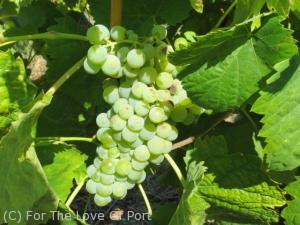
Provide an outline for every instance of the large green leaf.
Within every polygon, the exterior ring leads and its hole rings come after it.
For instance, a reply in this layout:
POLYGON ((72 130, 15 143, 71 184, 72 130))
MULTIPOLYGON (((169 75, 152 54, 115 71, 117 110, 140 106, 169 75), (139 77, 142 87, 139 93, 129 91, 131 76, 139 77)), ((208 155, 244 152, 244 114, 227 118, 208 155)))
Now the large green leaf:
MULTIPOLYGON (((0 172, 1 170, 0 179, 1 184, 0 189, 0 214, 3 216, 6 210, 18 210, 23 216, 21 221, 9 221, 8 225, 21 224, 27 224, 27 221, 25 216, 27 211, 32 210, 36 210, 43 211, 47 214, 51 210, 57 209, 57 199, 49 188, 45 175, 36 155, 34 145, 33 146, 32 130, 42 110, 48 105, 50 101, 49 97, 44 97, 42 100, 38 101, 28 113, 21 114, 18 120, 12 123, 12 125, 8 133, 1 139, 0 146, 0 172)), ((40 223, 42 221, 32 221, 28 224, 32 224, 40 223)), ((1 215, 0 223, 4 222, 3 218, 1 215)))
POLYGON ((22 59, 18 58, 17 59, 9 52, 0 52, 0 137, 4 133, 4 129, 7 128, 12 121, 17 118, 18 113, 32 100, 35 91, 33 87, 29 85, 26 81, 26 77, 25 68, 22 59))
POLYGON ((289 194, 294 198, 296 199, 289 201, 287 207, 281 212, 282 216, 285 220, 285 224, 288 225, 296 225, 300 224, 300 177, 296 177, 296 181, 293 182, 288 185, 285 189, 287 192, 289 194))
POLYGON ((271 71, 271 67, 280 62, 291 57, 297 53, 297 48, 291 35, 291 31, 284 28, 280 23, 280 19, 276 17, 271 17, 261 29, 253 33, 250 32, 247 25, 239 26, 227 31, 216 31, 199 37, 197 42, 186 49, 178 52, 170 56, 171 61, 176 64, 182 65, 191 64, 178 75, 184 77, 183 83, 189 95, 193 101, 204 107, 212 109, 218 112, 241 107, 250 97, 260 89, 260 83, 271 71))
POLYGON ((50 188, 51 186, 61 201, 65 202, 70 192, 70 191, 73 186, 73 179, 75 179, 77 183, 81 182, 85 178, 86 168, 85 161, 88 157, 72 146, 63 144, 57 144, 59 145, 46 146, 38 150, 45 151, 45 154, 49 153, 49 151, 54 152, 54 157, 53 162, 44 166, 43 167, 46 175, 49 182, 50 188))
POLYGON ((267 0, 267 4, 270 9, 274 9, 279 14, 286 17, 288 16, 290 8, 290 0, 267 0))
POLYGON ((297 0, 291 0, 291 9, 295 14, 299 19, 300 17, 300 2, 297 0))
POLYGON ((300 143, 299 138, 300 132, 299 128, 300 124, 299 117, 300 113, 300 109, 299 105, 300 97, 299 87, 300 83, 300 57, 297 57, 292 60, 290 67, 281 73, 280 78, 270 84, 265 90, 260 93, 260 96, 253 106, 252 110, 257 113, 264 115, 263 119, 261 121, 264 125, 260 131, 259 136, 266 138, 266 144, 264 151, 267 157, 267 161, 271 170, 281 171, 294 169, 300 165, 300 143))
POLYGON ((221 136, 216 136, 197 140, 194 149, 188 151, 185 160, 188 165, 194 162, 199 162, 204 161, 206 166, 209 168, 203 180, 198 185, 197 193, 207 202, 212 206, 206 211, 208 219, 220 221, 225 221, 224 224, 232 223, 243 224, 251 223, 256 224, 266 224, 278 221, 278 216, 274 208, 284 205, 285 201, 282 193, 270 181, 262 169, 260 159, 253 155, 245 155, 241 153, 234 153, 229 155, 225 139, 221 136))
POLYGON ((201 162, 196 164, 195 163, 191 163, 188 168, 188 175, 184 191, 178 206, 169 224, 170 225, 182 225, 180 224, 189 225, 200 225, 205 223, 206 215, 205 211, 210 205, 201 197, 197 191, 198 185, 201 180, 206 169, 201 162))

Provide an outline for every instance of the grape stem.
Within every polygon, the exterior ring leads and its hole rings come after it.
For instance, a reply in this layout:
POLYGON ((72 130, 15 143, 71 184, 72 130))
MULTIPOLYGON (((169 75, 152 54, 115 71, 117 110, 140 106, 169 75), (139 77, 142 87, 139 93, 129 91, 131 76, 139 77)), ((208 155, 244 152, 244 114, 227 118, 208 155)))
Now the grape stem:
POLYGON ((46 94, 52 95, 63 85, 65 81, 69 79, 76 71, 80 69, 83 64, 85 57, 84 57, 77 62, 62 75, 53 85, 47 92, 46 94))
POLYGON ((122 21, 122 0, 111 0, 111 14, 110 23, 111 27, 112 27, 116 25, 120 25, 122 21))
POLYGON ((224 21, 228 15, 233 9, 236 5, 237 4, 237 0, 234 0, 231 4, 227 9, 225 12, 221 17, 217 23, 213 28, 212 30, 219 28, 224 21))
POLYGON ((257 125, 256 124, 250 115, 244 107, 242 108, 241 109, 242 113, 244 114, 247 119, 248 119, 255 131, 256 133, 258 130, 257 125))
POLYGON ((88 142, 92 143, 94 142, 94 138, 80 137, 38 137, 37 136, 36 141, 40 142, 47 141, 52 141, 50 142, 55 141, 61 142, 76 141, 88 142))
POLYGON ((65 204, 67 207, 71 207, 70 206, 74 200, 77 195, 84 185, 87 178, 87 176, 85 176, 78 184, 77 186, 71 194, 65 204))
POLYGON ((183 187, 185 184, 185 180, 183 175, 180 169, 176 163, 173 159, 169 154, 164 154, 165 159, 166 159, 173 169, 182 185, 183 187))
POLYGON ((138 184, 139 191, 141 192, 143 198, 147 208, 148 214, 150 217, 151 217, 153 213, 151 205, 146 193, 142 185, 140 184, 138 184))
POLYGON ((85 221, 85 220, 81 218, 78 214, 75 213, 72 209, 61 202, 59 202, 59 207, 63 209, 68 211, 76 221, 77 221, 81 224, 84 225, 88 225, 85 221))
POLYGON ((8 37, 1 37, 0 40, 1 47, 2 45, 3 44, 9 42, 14 42, 22 40, 27 40, 46 39, 51 40, 64 39, 68 39, 84 41, 88 41, 88 40, 85 36, 77 34, 61 33, 62 32, 49 31, 49 32, 34 34, 25 35, 8 37))
POLYGON ((181 141, 174 144, 172 148, 172 150, 178 149, 190 144, 194 142, 196 138, 196 136, 191 136, 181 141))

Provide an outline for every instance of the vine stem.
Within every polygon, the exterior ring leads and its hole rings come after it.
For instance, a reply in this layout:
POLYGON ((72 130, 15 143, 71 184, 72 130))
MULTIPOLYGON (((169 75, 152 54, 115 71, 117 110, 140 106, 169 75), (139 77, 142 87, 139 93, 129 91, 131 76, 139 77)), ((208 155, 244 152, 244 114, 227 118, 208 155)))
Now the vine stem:
POLYGON ((73 218, 81 224, 84 225, 88 225, 85 221, 85 220, 81 218, 78 214, 75 213, 72 209, 61 202, 59 202, 59 206, 65 210, 67 210, 73 217, 73 218))
POLYGON ((173 159, 169 154, 164 154, 165 159, 166 159, 173 169, 182 185, 183 187, 185 183, 185 180, 183 175, 180 169, 176 163, 173 159))
POLYGON ((47 92, 46 94, 52 95, 62 86, 64 82, 70 78, 76 71, 80 69, 83 64, 85 57, 84 57, 77 62, 62 75, 53 85, 47 92))
POLYGON ((66 201, 65 205, 69 208, 72 203, 77 195, 84 185, 87 178, 87 176, 85 176, 82 180, 77 186, 71 194, 67 201, 66 201))
POLYGON ((231 4, 227 9, 225 12, 214 27, 213 28, 212 30, 219 28, 220 26, 226 18, 228 15, 233 9, 236 5, 237 4, 237 0, 234 0, 231 4))
POLYGON ((85 36, 77 34, 61 33, 62 32, 49 31, 49 32, 34 34, 25 35, 8 37, 1 37, 0 40, 0 44, 2 44, 8 42, 14 42, 22 40, 27 40, 46 39, 50 40, 65 39, 70 39, 84 41, 88 41, 88 40, 85 36))
POLYGON ((73 141, 77 141, 88 142, 92 143, 94 140, 94 138, 80 137, 37 137, 36 140, 39 141, 59 141, 64 142, 73 141))
POLYGON ((140 184, 138 184, 139 191, 141 192, 143 198, 147 208, 148 214, 150 217, 151 217, 153 213, 151 205, 146 193, 142 185, 140 184))
POLYGON ((253 127, 256 133, 258 130, 257 126, 252 118, 245 108, 241 108, 241 110, 242 112, 249 121, 253 127))

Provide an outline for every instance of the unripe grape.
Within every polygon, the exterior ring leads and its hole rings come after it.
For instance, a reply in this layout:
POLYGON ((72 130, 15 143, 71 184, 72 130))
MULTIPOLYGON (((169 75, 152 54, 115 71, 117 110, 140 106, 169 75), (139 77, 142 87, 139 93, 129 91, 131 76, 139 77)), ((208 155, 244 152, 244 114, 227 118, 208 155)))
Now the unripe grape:
POLYGON ((88 62, 87 57, 84 61, 84 62, 83 66, 85 71, 89 74, 96 74, 100 71, 101 67, 101 65, 96 65, 88 62))
POLYGON ((135 106, 140 100, 133 96, 133 94, 131 94, 128 100, 129 104, 134 108, 135 106))
POLYGON ((102 173, 101 174, 100 179, 101 183, 106 184, 104 185, 109 185, 113 184, 115 180, 115 176, 114 175, 110 175, 102 173))
POLYGON ((154 69, 156 68, 150 67, 145 67, 141 69, 139 75, 139 80, 144 83, 149 85, 155 82, 156 79, 158 75, 156 70, 154 69))
POLYGON ((131 91, 131 86, 132 86, 131 82, 127 81, 123 82, 120 85, 119 89, 119 93, 120 97, 128 99, 130 95, 131 91))
POLYGON ((119 116, 123 119, 126 120, 131 116, 134 114, 134 110, 132 106, 128 104, 123 104, 122 107, 121 106, 118 112, 119 116))
POLYGON ((132 169, 128 175, 128 178, 131 180, 136 182, 137 181, 141 179, 142 177, 142 171, 137 171, 139 170, 132 169))
POLYGON ((147 88, 147 87, 148 86, 143 83, 139 82, 135 82, 132 87, 132 92, 133 96, 139 99, 142 98, 144 90, 147 88))
POLYGON ((152 30, 152 36, 157 39, 160 40, 162 40, 166 38, 167 36, 167 31, 165 27, 166 26, 160 25, 155 25, 152 30))
POLYGON ((125 183, 123 182, 117 182, 113 184, 112 189, 113 189, 112 194, 115 199, 122 199, 126 196, 127 192, 127 187, 125 183))
POLYGON ((97 206, 102 207, 103 207, 109 204, 112 200, 110 196, 106 197, 98 196, 100 195, 95 195, 94 197, 94 201, 97 206))
POLYGON ((106 102, 110 104, 114 104, 119 98, 119 91, 117 86, 112 85, 107 87, 106 87, 103 92, 103 98, 106 102))
POLYGON ((143 162, 149 160, 150 156, 150 153, 146 145, 142 145, 138 147, 134 150, 134 156, 136 160, 143 162))
POLYGON ((138 49, 133 49, 131 50, 130 50, 127 56, 127 62, 129 66, 136 69, 140 68, 145 64, 146 60, 145 54, 144 54, 142 50, 138 49))
POLYGON ((180 37, 176 39, 174 43, 174 46, 176 50, 181 50, 187 48, 189 44, 188 43, 188 42, 185 38, 181 37, 180 37))
POLYGON ((115 113, 118 113, 120 109, 120 107, 121 109, 123 105, 128 104, 128 100, 124 98, 119 98, 113 105, 113 107, 112 107, 115 113))
POLYGON ((96 173, 97 169, 94 165, 90 165, 87 169, 87 174, 89 178, 90 176, 90 178, 96 173))
POLYGON ((171 73, 172 71, 176 69, 177 68, 166 59, 165 60, 161 60, 160 63, 160 69, 165 72, 171 73))
POLYGON ((142 101, 139 101, 135 104, 134 109, 135 113, 140 116, 142 116, 142 117, 147 115, 149 113, 150 109, 150 108, 149 104, 142 101))
POLYGON ((197 41, 196 38, 197 34, 193 31, 188 31, 184 32, 184 35, 187 40, 191 42, 196 42, 197 41))
POLYGON ((94 160, 93 164, 95 168, 99 169, 102 163, 102 161, 100 161, 100 158, 96 157, 94 160))
POLYGON ((171 87, 173 83, 173 78, 172 74, 165 72, 161 72, 156 79, 156 83, 159 88, 162 89, 167 89, 171 87))
POLYGON ((96 191, 97 183, 95 182, 91 179, 89 179, 86 184, 86 189, 88 192, 88 193, 92 194, 96 194, 96 191))
POLYGON ((138 136, 136 141, 133 142, 133 144, 132 142, 130 146, 133 148, 136 148, 140 146, 144 143, 144 140, 142 139, 138 136))
POLYGON ((155 125, 151 122, 150 121, 146 121, 144 127, 140 132, 139 136, 144 140, 146 141, 150 140, 154 137, 156 133, 156 129, 155 125))
POLYGON ((101 143, 102 143, 104 147, 111 148, 116 146, 116 142, 114 140, 112 136, 112 130, 107 130, 98 136, 97 137, 101 143))
POLYGON ((100 158, 103 160, 103 159, 107 159, 108 157, 108 149, 107 149, 102 146, 98 146, 96 150, 97 154, 99 157, 100 158))
POLYGON ((106 159, 102 161, 101 168, 102 172, 106 174, 114 174, 115 172, 115 165, 112 159, 106 159))
POLYGON ((167 118, 167 117, 163 109, 159 107, 154 107, 150 109, 149 115, 149 119, 154 123, 160 123, 166 120, 167 118))
POLYGON ((147 146, 149 150, 152 153, 150 154, 158 155, 163 153, 164 152, 165 144, 165 140, 157 136, 156 136, 147 142, 147 146))
POLYGON ((134 78, 138 76, 139 72, 139 69, 133 68, 129 66, 131 65, 125 64, 125 66, 123 68, 123 73, 124 73, 126 77, 130 78, 134 78))
POLYGON ((171 95, 169 91, 170 90, 158 90, 157 93, 157 100, 160 102, 166 102, 170 100, 171 100, 171 95))
POLYGON ((120 152, 118 148, 119 147, 113 147, 112 149, 111 147, 108 151, 109 158, 118 158, 120 156, 120 152))
POLYGON ((122 130, 122 136, 123 140, 127 141, 127 142, 131 143, 137 140, 138 134, 139 133, 137 133, 133 131, 132 131, 126 127, 122 130))
POLYGON ((126 125, 126 120, 122 119, 119 115, 114 115, 110 120, 111 128, 116 131, 120 131, 123 130, 126 125))
POLYGON ((108 55, 106 61, 103 63, 102 68, 103 73, 111 77, 114 77, 119 76, 119 72, 121 69, 121 64, 119 58, 114 55, 108 55))
POLYGON ((108 28, 103 25, 96 25, 91 27, 87 30, 87 34, 86 35, 88 39, 91 44, 100 44, 104 42, 106 40, 108 40, 110 35, 109 32, 108 28))
POLYGON ((120 60, 122 63, 126 62, 127 58, 127 55, 130 50, 128 47, 121 47, 117 52, 117 56, 120 60))
POLYGON ((116 173, 122 176, 127 176, 131 170, 131 164, 128 160, 122 159, 120 159, 117 164, 116 167, 116 173))
POLYGON ((176 127, 174 126, 172 126, 172 129, 170 134, 168 138, 169 141, 173 141, 177 139, 178 137, 178 131, 176 127))
POLYGON ((166 139, 169 137, 172 131, 172 128, 170 124, 165 122, 164 122, 160 124, 159 124, 156 129, 156 132, 159 137, 166 139))
POLYGON ((97 195, 98 195, 102 197, 109 197, 112 193, 112 186, 110 185, 106 185, 99 182, 98 184, 97 182, 96 191, 97 195))
POLYGON ((126 153, 130 152, 131 148, 129 144, 127 144, 129 143, 123 140, 119 142, 118 143, 118 147, 122 153, 126 153))
POLYGON ((188 112, 187 116, 183 122, 184 125, 190 125, 195 121, 195 117, 194 114, 193 114, 190 112, 188 112))
POLYGON ((136 115, 133 115, 129 117, 127 127, 128 125, 128 128, 134 131, 140 131, 144 126, 144 120, 143 118, 136 115))
POLYGON ((150 162, 156 165, 160 165, 164 160, 164 156, 162 155, 151 155, 150 160, 150 162))
POLYGON ((143 95, 143 100, 148 103, 153 103, 157 100, 157 96, 156 91, 153 87, 148 87, 144 90, 143 95))
POLYGON ((132 159, 131 162, 132 167, 134 170, 141 171, 145 169, 148 165, 149 163, 146 161, 143 162, 135 160, 136 159, 132 159))
POLYGON ((110 34, 112 39, 118 42, 124 40, 126 37, 126 29, 124 27, 120 26, 115 26, 111 28, 110 34))
POLYGON ((88 62, 89 62, 95 65, 102 65, 106 60, 108 55, 107 50, 104 46, 100 45, 94 45, 89 48, 87 55, 88 62))
POLYGON ((104 89, 109 86, 118 86, 119 84, 117 80, 115 79, 109 78, 105 78, 107 79, 103 80, 102 85, 103 89, 104 89))
POLYGON ((174 108, 171 114, 171 119, 175 122, 183 122, 186 118, 188 114, 186 108, 184 107, 179 106, 179 107, 174 108))
POLYGON ((135 32, 131 30, 127 30, 127 32, 126 33, 129 40, 136 41, 138 40, 138 36, 135 32))

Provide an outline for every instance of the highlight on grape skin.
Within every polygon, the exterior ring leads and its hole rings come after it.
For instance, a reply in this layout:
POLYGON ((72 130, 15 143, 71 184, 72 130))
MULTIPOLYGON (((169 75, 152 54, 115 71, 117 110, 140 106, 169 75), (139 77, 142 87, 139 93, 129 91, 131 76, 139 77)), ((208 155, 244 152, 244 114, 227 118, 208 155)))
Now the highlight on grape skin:
POLYGON ((187 95, 180 82, 176 77, 180 69, 169 62, 167 57, 170 46, 163 42, 167 34, 166 26, 156 25, 152 31, 153 38, 142 38, 132 31, 120 26, 112 27, 110 31, 102 25, 96 25, 88 30, 87 35, 88 39, 92 45, 88 51, 84 66, 87 73, 106 77, 103 83, 103 99, 112 108, 106 112, 100 112, 96 119, 96 123, 99 128, 97 138, 100 143, 96 150, 97 154, 93 164, 88 167, 87 172, 89 179, 85 186, 89 193, 94 195, 94 201, 99 206, 105 206, 113 200, 119 200, 125 198, 128 191, 145 180, 148 164, 159 165, 164 161, 164 155, 172 150, 172 143, 178 136, 178 131, 175 127, 176 123, 190 124, 194 122, 202 111, 196 108, 187 95))

